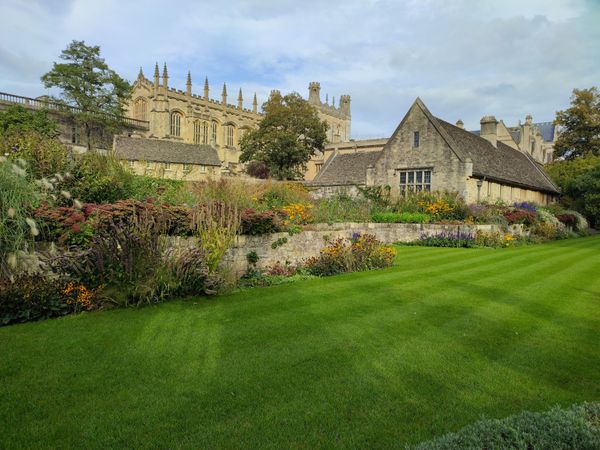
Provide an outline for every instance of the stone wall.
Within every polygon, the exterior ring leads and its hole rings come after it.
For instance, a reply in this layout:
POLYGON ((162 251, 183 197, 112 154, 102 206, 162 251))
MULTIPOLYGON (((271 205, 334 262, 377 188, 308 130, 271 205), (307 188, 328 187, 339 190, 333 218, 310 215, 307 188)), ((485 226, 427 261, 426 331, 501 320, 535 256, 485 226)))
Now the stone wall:
POLYGON ((332 225, 322 224, 316 224, 301 233, 291 236, 287 233, 280 233, 258 236, 239 236, 233 246, 228 251, 223 260, 223 265, 231 269, 235 275, 240 276, 244 273, 248 266, 246 255, 250 252, 255 251, 259 257, 258 267, 263 267, 271 265, 277 262, 296 264, 312 256, 318 255, 320 250, 330 241, 341 237, 350 238, 354 233, 369 234, 375 235, 377 239, 387 244, 398 242, 411 242, 417 240, 422 234, 433 235, 443 232, 461 233, 473 233, 477 230, 494 231, 499 228, 495 225, 450 225, 428 224, 389 224, 367 223, 340 223, 332 225), (288 241, 272 249, 272 244, 280 240, 288 241))

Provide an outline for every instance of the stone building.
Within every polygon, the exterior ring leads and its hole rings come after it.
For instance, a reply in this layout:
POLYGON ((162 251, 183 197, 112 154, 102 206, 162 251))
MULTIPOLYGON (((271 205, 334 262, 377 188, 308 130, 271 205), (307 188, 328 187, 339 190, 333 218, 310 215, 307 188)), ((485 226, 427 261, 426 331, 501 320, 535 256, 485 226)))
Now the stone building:
POLYGON ((114 149, 115 155, 129 167, 134 174, 154 176, 164 178, 191 181, 198 181, 217 176, 221 173, 221 162, 214 147, 204 144, 197 145, 174 141, 164 141, 139 137, 115 136, 114 149))
POLYGON ((307 184, 315 190, 315 195, 323 195, 343 191, 351 193, 355 186, 389 186, 392 196, 400 196, 410 192, 433 190, 445 190, 458 192, 469 202, 502 200, 507 202, 528 201, 544 204, 552 203, 559 193, 558 189, 545 173, 541 164, 527 152, 516 149, 499 139, 498 122, 492 115, 481 119, 481 131, 479 136, 433 116, 421 100, 417 99, 381 151, 367 156, 356 153, 345 154, 337 152, 331 156, 313 182, 307 184))
MULTIPOLYGON (((558 136, 558 127, 552 122, 547 122, 533 123, 531 115, 527 115, 524 124, 520 123, 516 126, 507 127, 501 119, 497 126, 497 135, 499 140, 509 146, 528 154, 535 160, 543 164, 553 161, 554 157, 554 144, 558 136)), ((473 134, 480 135, 480 130, 471 131, 473 134)), ((462 121, 459 120, 456 126, 463 127, 462 121)))
MULTIPOLYGON (((211 100, 208 79, 204 80, 203 95, 193 94, 191 73, 188 73, 185 91, 170 87, 166 63, 160 76, 158 65, 155 65, 153 81, 148 80, 141 69, 134 83, 131 97, 127 107, 127 116, 133 118, 149 122, 149 130, 140 134, 144 138, 185 143, 198 146, 211 145, 217 153, 224 172, 233 174, 240 173, 243 169, 239 161, 240 153, 239 140, 246 131, 256 128, 263 116, 258 110, 258 100, 254 93, 251 109, 245 108, 242 90, 238 91, 236 105, 229 103, 226 83, 222 88, 220 101, 211 100)), ((329 141, 349 140, 350 135, 350 96, 340 96, 339 107, 321 103, 319 95, 319 83, 313 82, 309 86, 309 103, 316 108, 321 119, 327 121, 330 127, 329 141)))

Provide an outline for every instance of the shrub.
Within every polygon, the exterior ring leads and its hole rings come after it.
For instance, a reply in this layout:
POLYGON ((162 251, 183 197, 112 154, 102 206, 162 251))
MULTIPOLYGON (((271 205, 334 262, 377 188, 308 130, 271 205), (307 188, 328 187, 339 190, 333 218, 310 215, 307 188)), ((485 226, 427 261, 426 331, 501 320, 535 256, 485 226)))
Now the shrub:
POLYGON ((549 210, 545 208, 539 208, 537 212, 537 220, 544 223, 548 223, 553 225, 558 226, 560 222, 553 213, 549 210))
POLYGON ((575 227, 577 223, 577 217, 573 214, 565 213, 563 213, 556 216, 557 219, 566 226, 568 227, 575 228, 575 227))
POLYGON ((270 176, 270 170, 268 166, 262 161, 250 161, 245 168, 246 173, 250 176, 255 178, 264 179, 268 179, 270 176))
POLYGON ((475 246, 475 237, 470 233, 465 233, 459 231, 455 232, 443 232, 432 235, 424 234, 420 236, 419 240, 415 241, 414 244, 423 246, 442 247, 460 247, 469 248, 475 246))
POLYGON ((565 210, 564 213, 572 215, 575 217, 576 221, 575 220, 574 231, 575 231, 581 234, 587 234, 589 229, 589 225, 588 222, 583 215, 576 211, 569 210, 565 210))
POLYGON ((31 130, 24 132, 13 132, 0 137, 0 154, 10 153, 10 159, 21 158, 27 162, 29 177, 36 178, 51 177, 58 173, 63 173, 68 170, 68 166, 70 154, 68 150, 57 138, 48 136, 36 131, 31 130))
POLYGON ((360 197, 356 198, 343 193, 327 198, 322 198, 315 202, 315 205, 312 211, 313 218, 313 222, 318 223, 329 223, 329 224, 341 222, 367 222, 371 220, 372 205, 371 201, 360 197))
POLYGON ((503 419, 494 419, 482 420, 459 431, 412 447, 415 450, 476 449, 595 449, 600 448, 600 403, 586 403, 564 409, 556 407, 549 411, 540 413, 532 412, 525 412, 503 419))
POLYGON ((372 215, 372 221, 378 223, 429 223, 431 219, 430 215, 424 213, 396 212, 377 212, 372 215))
POLYGON ((265 186, 266 188, 264 192, 257 197, 258 204, 263 208, 272 210, 277 209, 281 209, 287 205, 300 204, 305 205, 310 203, 309 191, 300 183, 290 182, 271 182, 265 186))
POLYGON ((389 246, 385 246, 372 235, 367 234, 361 235, 356 233, 350 240, 342 238, 335 240, 321 250, 319 256, 309 258, 305 264, 306 269, 310 274, 318 276, 327 276, 347 272, 360 271, 378 268, 388 267, 392 265, 396 254, 395 248, 389 246))
POLYGON ((531 229, 531 234, 538 237, 543 241, 565 238, 567 237, 565 226, 561 223, 557 221, 558 223, 556 224, 548 222, 539 222, 535 224, 531 229))
POLYGON ((284 206, 281 210, 286 215, 285 221, 286 225, 301 225, 309 223, 312 219, 311 210, 313 207, 313 205, 309 203, 294 203, 289 205, 284 206))
POLYGON ((504 211, 503 215, 506 219, 510 225, 516 224, 520 224, 531 225, 535 222, 536 218, 536 213, 526 210, 522 210, 519 209, 515 210, 504 211))
POLYGON ((426 213, 432 216, 436 220, 462 220, 466 218, 466 206, 462 197, 457 193, 442 191, 420 191, 422 192, 410 193, 398 199, 393 208, 394 211, 407 212, 417 212, 426 213))
POLYGON ((85 285, 79 283, 65 282, 60 278, 35 275, 22 275, 15 278, 12 282, 7 279, 0 280, 0 325, 40 320, 65 315, 72 312, 95 309, 97 306, 97 291, 88 289, 85 285))
POLYGON ((246 208, 242 213, 240 230, 240 234, 248 234, 254 236, 263 234, 276 233, 284 230, 282 215, 274 211, 269 211, 259 212, 250 208, 246 208))
POLYGON ((508 247, 514 244, 517 239, 512 235, 508 233, 504 233, 500 231, 496 231, 486 232, 481 230, 477 230, 475 237, 475 245, 481 247, 492 247, 490 248, 508 247))

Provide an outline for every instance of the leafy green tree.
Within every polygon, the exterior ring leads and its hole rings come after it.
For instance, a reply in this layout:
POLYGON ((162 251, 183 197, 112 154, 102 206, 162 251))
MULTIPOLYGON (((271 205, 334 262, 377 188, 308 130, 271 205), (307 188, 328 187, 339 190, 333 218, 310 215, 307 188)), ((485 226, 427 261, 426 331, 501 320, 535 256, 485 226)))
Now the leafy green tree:
POLYGON ((306 164, 315 153, 323 150, 326 140, 327 123, 319 119, 317 110, 295 92, 282 97, 279 93, 275 92, 263 106, 264 117, 259 124, 258 129, 251 131, 244 135, 240 142, 241 150, 240 162, 262 161, 269 169, 271 175, 280 180, 291 180, 301 178, 306 168, 306 164))
POLYGON ((54 63, 52 70, 41 77, 45 87, 49 88, 56 87, 62 91, 60 100, 63 104, 78 108, 78 112, 72 113, 76 122, 84 127, 87 140, 88 150, 92 150, 92 129, 99 127, 109 131, 117 131, 123 127, 124 104, 131 92, 130 84, 109 67, 100 56, 100 46, 87 46, 84 41, 73 40, 60 56, 64 63, 54 63))
POLYGON ((587 217, 591 225, 597 228, 600 224, 600 162, 592 170, 588 171, 577 177, 570 188, 570 194, 574 200, 575 205, 579 211, 587 217))
POLYGON ((596 156, 588 154, 571 160, 558 160, 544 166, 548 173, 561 189, 562 193, 561 202, 564 207, 576 210, 585 215, 591 223, 597 226, 600 224, 600 156, 596 156))
POLYGON ((556 117, 555 123, 563 128, 557 140, 554 147, 556 156, 561 156, 567 159, 573 159, 587 154, 600 155, 600 94, 595 86, 588 89, 574 89, 571 99, 571 107, 563 111, 558 111, 556 117))
POLYGON ((54 137, 58 136, 58 126, 56 122, 50 118, 45 110, 28 110, 19 105, 14 105, 9 107, 5 110, 0 112, 0 135, 7 135, 31 132, 36 132, 45 137, 54 137))

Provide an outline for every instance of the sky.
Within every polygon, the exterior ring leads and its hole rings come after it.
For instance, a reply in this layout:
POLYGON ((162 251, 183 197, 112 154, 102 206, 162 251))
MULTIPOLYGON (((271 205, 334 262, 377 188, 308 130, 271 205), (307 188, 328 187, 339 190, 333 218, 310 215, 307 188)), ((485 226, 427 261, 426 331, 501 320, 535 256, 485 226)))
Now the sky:
POLYGON ((320 81, 322 101, 345 94, 351 95, 353 139, 389 137, 418 95, 434 115, 452 123, 461 118, 468 129, 479 129, 479 118, 489 114, 513 126, 530 113, 536 123, 555 119, 555 112, 568 106, 572 89, 600 86, 600 0, 327 0, 170 1, 76 0, 0 0, 0 91, 32 97, 48 93, 40 82, 40 76, 49 70, 71 40, 83 40, 89 45, 99 45, 107 64, 125 78, 134 82, 141 65, 147 78, 152 78, 154 63, 167 63, 171 86, 184 90, 187 71, 191 70, 195 93, 202 93, 204 77, 209 77, 212 98, 219 99, 225 81, 231 98, 236 99, 239 87, 243 90, 246 108, 250 106, 255 91, 261 104, 272 89, 308 96, 308 82, 320 81))

